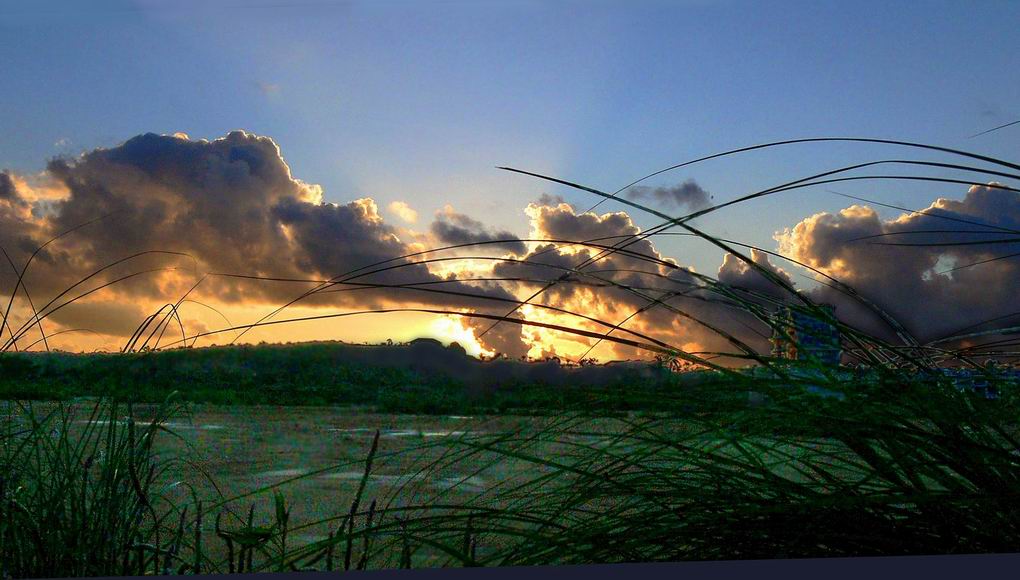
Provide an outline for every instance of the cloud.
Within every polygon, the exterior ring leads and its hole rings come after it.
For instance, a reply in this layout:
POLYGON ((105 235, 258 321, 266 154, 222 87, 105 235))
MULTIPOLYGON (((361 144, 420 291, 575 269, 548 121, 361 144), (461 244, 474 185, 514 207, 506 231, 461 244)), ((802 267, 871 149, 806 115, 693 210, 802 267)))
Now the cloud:
MULTIPOLYGON (((28 202, 23 198, 19 191, 15 180, 9 172, 0 172, 0 223, 9 222, 13 224, 26 217, 26 214, 30 214, 28 202)), ((0 234, 0 241, 3 241, 4 236, 0 234)), ((14 225, 12 226, 17 228, 20 226, 14 225)))
MULTIPOLYGON (((321 187, 294 178, 273 139, 239 131, 211 141, 152 134, 139 135, 116 147, 96 149, 75 158, 57 158, 47 164, 45 186, 63 194, 49 199, 50 212, 32 216, 4 209, 10 202, 0 202, 0 243, 19 265, 49 237, 96 219, 101 219, 48 246, 38 256, 28 279, 35 296, 50 297, 99 267, 143 250, 161 250, 185 253, 191 258, 152 256, 123 264, 99 277, 104 280, 146 269, 165 267, 182 268, 175 274, 149 274, 110 288, 128 301, 147 300, 164 302, 185 292, 202 272, 293 278, 328 278, 384 260, 394 269, 357 278, 360 283, 400 284, 443 281, 425 266, 399 259, 409 248, 379 214, 374 200, 366 198, 343 203, 324 203, 321 187)), ((383 305, 417 305, 482 311, 493 306, 490 300, 399 289, 324 294, 311 304, 324 307, 371 308, 383 305)), ((289 283, 256 282, 215 276, 208 278, 196 292, 222 304, 280 304, 308 286, 289 283)), ((440 285, 450 290, 487 297, 511 298, 508 292, 496 286, 453 282, 440 285)), ((6 199, 25 199, 17 177, 4 173, 0 187, 6 199)), ((10 288, 13 280, 9 271, 0 268, 0 288, 10 288)))
MULTIPOLYGON (((640 232, 627 213, 622 211, 599 215, 592 212, 577 214, 571 205, 562 202, 554 206, 530 203, 524 211, 531 219, 531 237, 565 240, 599 240, 594 243, 611 244, 617 240, 608 238, 614 236, 633 235, 640 232)), ((646 239, 627 249, 643 253, 653 252, 651 242, 646 239)))
MULTIPOLYGON (((95 284, 142 270, 174 266, 179 270, 137 276, 53 318, 60 326, 102 326, 101 333, 129 333, 151 309, 181 296, 205 272, 287 278, 330 278, 378 263, 386 263, 377 273, 361 270, 354 282, 393 285, 426 284, 415 288, 353 289, 322 294, 303 305, 330 310, 417 306, 502 315, 552 281, 557 283, 540 294, 534 303, 580 313, 614 324, 627 321, 614 335, 626 336, 627 329, 691 350, 734 352, 734 346, 705 323, 734 335, 760 351, 768 350, 767 328, 706 288, 697 274, 664 255, 650 237, 595 261, 601 249, 575 244, 526 244, 512 233, 494 228, 449 206, 437 213, 426 234, 417 237, 388 223, 371 197, 337 203, 325 202, 322 188, 293 176, 275 141, 238 130, 216 140, 193 140, 184 135, 141 134, 119 145, 50 161, 42 174, 29 176, 0 171, 0 244, 18 265, 47 239, 94 219, 101 219, 47 246, 37 257, 27 280, 38 304, 104 265, 143 250, 179 251, 191 257, 151 256, 129 262, 96 277, 95 284), (448 262, 450 269, 401 258, 423 247, 501 240, 505 261, 448 262), (502 277, 502 282, 460 280, 456 278, 502 277), (646 308, 655 298, 669 305, 646 308)), ((922 341, 1015 310, 1015 288, 1020 287, 1020 259, 1001 260, 948 273, 944 270, 1020 250, 1006 245, 907 247, 876 245, 879 241, 937 242, 987 239, 986 227, 909 213, 886 221, 868 206, 855 205, 834 213, 815 213, 776 235, 780 252, 845 281, 895 316, 922 341)), ((593 240, 608 246, 642 232, 626 212, 580 213, 560 198, 546 196, 526 206, 530 239, 593 240)), ((475 319, 462 321, 486 349, 516 357, 522 354, 580 356, 591 340, 515 324, 475 319)), ((973 187, 962 200, 937 199, 927 212, 1020 231, 1020 196, 990 187, 973 187)), ((310 286, 302 283, 266 282, 211 276, 191 297, 229 306, 280 305, 310 286)), ((778 296, 785 292, 734 256, 724 256, 717 279, 735 287, 778 296)), ((883 327, 860 307, 825 286, 808 290, 814 299, 835 304, 840 318, 876 333, 883 327)), ((533 320, 606 332, 604 325, 529 305, 516 312, 533 320)), ((640 193, 696 208, 699 189, 676 187, 669 193, 640 193)), ((594 354, 602 358, 649 356, 628 347, 606 343, 594 354)), ((751 251, 751 259, 792 284, 792 277, 764 252, 751 251)), ((14 281, 10 268, 0 268, 0 288, 9 291, 14 281)), ((389 211, 400 217, 407 205, 390 204, 389 211)))
POLYGON ((407 223, 412 224, 416 223, 418 219, 418 212, 412 208, 405 201, 392 201, 387 207, 390 213, 407 223))
MULTIPOLYGON (((448 206, 438 213, 425 236, 409 236, 386 222, 371 197, 338 203, 323 202, 323 188, 294 177, 273 139, 236 130, 217 140, 192 139, 182 133, 139 135, 115 147, 95 149, 78 156, 53 159, 42 174, 29 179, 6 173, 0 188, 0 242, 18 264, 49 237, 95 219, 103 218, 46 247, 38 256, 28 279, 37 301, 47 299, 96 269, 141 250, 161 250, 185 253, 190 258, 153 256, 128 262, 98 277, 96 283, 142 270, 173 266, 179 270, 138 276, 109 289, 103 307, 93 306, 90 311, 110 321, 105 332, 130 332, 140 321, 138 311, 126 308, 122 319, 100 310, 121 303, 149 309, 183 295, 202 273, 238 274, 280 278, 330 278, 381 262, 387 266, 374 273, 362 269, 354 282, 399 285, 426 283, 416 288, 357 289, 347 285, 303 303, 310 307, 353 309, 420 306, 503 315, 513 308, 512 300, 533 294, 536 280, 560 277, 564 273, 550 266, 572 267, 598 252, 578 247, 530 248, 514 234, 487 225, 448 206), (420 250, 424 239, 432 246, 507 240, 493 249, 535 259, 533 264, 462 263, 445 270, 399 257, 420 250), (505 283, 457 280, 489 276, 515 278, 505 283)), ((579 277, 558 285, 541 298, 551 305, 618 322, 648 302, 625 289, 606 287, 606 280, 636 288, 652 288, 650 296, 692 287, 693 279, 683 271, 618 254, 596 263, 603 281, 579 277)), ((559 198, 547 196, 526 208, 533 236, 583 240, 639 233, 627 213, 578 214, 559 198)), ((481 337, 482 347, 510 355, 575 352, 586 348, 590 341, 514 324, 501 324, 488 331, 491 321, 470 318, 463 324, 481 337)), ((278 305, 290 300, 309 285, 211 276, 191 296, 221 305, 278 305)), ((685 344, 711 344, 693 326, 658 308, 627 324, 673 341, 679 335, 685 344)), ((585 326, 576 319, 529 307, 522 311, 535 320, 585 326)), ((648 239, 628 247, 628 251, 665 259, 648 239)), ((700 302, 672 295, 669 303, 703 309, 700 302)), ((406 219, 408 206, 393 203, 388 210, 406 219)), ((0 288, 10 288, 11 274, 0 269, 0 288)), ((89 322, 86 314, 73 322, 65 312, 60 323, 89 322)), ((637 353, 611 348, 607 352, 629 356, 637 353)))
MULTIPOLYGON (((1015 289, 1020 287, 1020 256, 948 272, 954 268, 1020 252, 1020 235, 1002 230, 1020 231, 1020 195, 990 186, 972 186, 961 200, 938 198, 923 213, 912 213, 884 220, 870 207, 856 204, 835 213, 819 212, 776 235, 780 253, 840 279, 894 317, 922 342, 942 337, 976 323, 1016 313, 1015 289), (941 244, 964 241, 967 245, 888 246, 879 243, 941 244), (1009 244, 972 243, 994 238, 1016 240, 1009 244)), ((533 292, 553 280, 556 285, 542 293, 536 302, 588 314, 615 324, 648 304, 648 297, 657 297, 683 312, 686 317, 659 305, 628 320, 626 327, 680 347, 733 353, 736 347, 719 334, 694 320, 709 324, 732 335, 759 352, 767 352, 769 328, 699 284, 697 276, 661 254, 649 238, 628 246, 636 255, 613 254, 581 270, 615 286, 592 286, 593 278, 577 272, 563 277, 566 269, 577 268, 598 254, 598 250, 574 246, 539 245, 525 257, 527 264, 501 264, 493 270, 498 275, 537 280, 520 286, 533 292), (641 260, 638 255, 663 260, 665 265, 641 260)), ((611 245, 620 235, 631 236, 641 232, 626 212, 578 214, 570 204, 541 205, 533 202, 526 210, 531 220, 531 237, 570 240, 606 239, 601 243, 611 245)), ((838 317, 858 328, 892 340, 896 335, 865 307, 827 285, 800 290, 816 301, 836 305, 838 317)), ((737 257, 726 254, 715 278, 727 286, 788 300, 788 292, 737 257)), ((577 353, 586 341, 554 340, 546 333, 524 329, 524 339, 537 352, 577 353)), ((751 249, 749 258, 795 288, 792 276, 764 252, 751 249)), ((620 356, 634 353, 612 344, 599 352, 620 356)), ((1001 320, 1002 326, 1020 324, 1020 316, 1001 320)), ((596 324, 573 321, 587 329, 605 331, 596 324)))
POLYGON ((688 179, 682 183, 671 187, 660 187, 634 186, 624 191, 624 196, 634 201, 649 201, 670 208, 686 208, 691 211, 697 211, 710 206, 711 195, 692 179, 688 179))
MULTIPOLYGON (((755 320, 716 302, 695 275, 658 251, 650 238, 627 245, 626 252, 614 253, 591 262, 602 250, 578 245, 543 244, 536 247, 523 259, 527 262, 498 264, 493 274, 535 282, 520 282, 526 297, 553 281, 557 283, 542 292, 535 302, 574 312, 580 312, 612 324, 627 321, 625 327, 673 345, 695 350, 734 349, 723 337, 697 322, 702 321, 738 334, 764 348, 768 343, 745 328, 755 320), (688 316, 683 316, 661 305, 647 308, 657 298, 688 316)), ((561 240, 600 240, 599 244, 609 246, 641 232, 626 212, 613 212, 599 215, 591 212, 579 214, 567 203, 551 206, 532 203, 525 210, 531 219, 531 237, 561 240)), ((524 333, 532 345, 531 355, 550 354, 578 356, 587 350, 591 341, 557 335, 541 330, 525 329, 524 333)), ((605 326, 536 308, 527 312, 530 316, 600 332, 609 330, 605 326)), ((606 342, 594 354, 602 358, 648 357, 649 353, 606 342)), ((616 336, 627 336, 625 332, 615 331, 616 336)))
POLYGON ((539 206, 556 206, 562 203, 566 203, 565 199, 559 195, 551 195, 547 193, 543 193, 536 201, 535 204, 539 206))
POLYGON ((11 202, 21 199, 18 194, 12 177, 9 172, 3 171, 5 172, 0 172, 0 200, 11 202))
MULTIPOLYGON (((45 321, 43 325, 54 322, 67 329, 87 329, 100 334, 121 337, 132 334, 151 312, 147 312, 138 305, 119 301, 96 301, 92 302, 78 302, 57 311, 45 321)), ((192 324, 188 324, 186 328, 189 332, 193 332, 192 324)), ((169 328, 167 332, 175 331, 179 332, 178 328, 169 328)))
MULTIPOLYGON (((1020 235, 1006 233, 993 228, 1020 230, 1020 194, 987 186, 972 186, 962 200, 939 198, 922 212, 976 223, 964 223, 918 213, 902 215, 895 219, 884 220, 870 207, 855 205, 834 213, 815 214, 775 235, 782 253, 816 268, 846 283, 893 316, 921 341, 935 339, 964 327, 1016 311, 1016 288, 1020 287, 1020 261, 1017 257, 994 261, 950 272, 950 265, 963 266, 1020 251, 1020 235), (982 244, 947 246, 890 246, 885 243, 940 244, 965 241, 970 242, 1017 237, 1016 244, 982 244)), ((865 309, 832 288, 821 287, 811 292, 815 298, 837 305, 837 315, 848 322, 891 338, 890 331, 865 309)), ((1014 325, 1019 321, 1015 318, 1002 323, 1014 325)))
MULTIPOLYGON (((744 261, 731 254, 726 254, 716 276, 717 280, 738 289, 748 290, 777 298, 782 298, 788 296, 789 292, 744 261)), ((751 258, 756 264, 776 275, 787 284, 792 286, 793 282, 789 274, 772 263, 766 253, 755 249, 751 249, 751 258)))
POLYGON ((448 204, 443 210, 437 212, 436 217, 430 227, 430 231, 442 245, 456 245, 507 240, 503 243, 490 245, 486 247, 508 251, 515 254, 522 255, 527 251, 526 246, 517 235, 507 231, 496 230, 486 226, 481 222, 461 213, 458 213, 448 204))

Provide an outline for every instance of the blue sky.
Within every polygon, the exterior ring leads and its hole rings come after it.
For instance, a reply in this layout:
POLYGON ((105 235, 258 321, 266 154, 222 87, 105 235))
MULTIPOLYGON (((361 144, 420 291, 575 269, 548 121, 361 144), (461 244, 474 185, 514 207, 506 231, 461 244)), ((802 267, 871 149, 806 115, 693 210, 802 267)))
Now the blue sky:
MULTIPOLYGON (((40 171, 49 157, 117 144, 137 134, 183 132, 209 140, 239 128, 275 138, 296 177, 323 186, 327 200, 338 202, 371 195, 381 207, 396 199, 409 202, 426 220, 445 204, 492 225, 527 234, 524 206, 542 192, 560 193, 582 210, 594 199, 493 169, 497 165, 511 165, 613 190, 646 173, 692 157, 764 141, 811 136, 863 136, 914 140, 1016 159, 1020 125, 973 139, 970 134, 1020 118, 1020 4, 1013 2, 741 2, 737 1, 615 2, 353 2, 282 0, 190 2, 141 1, 129 2, 0 2, 0 136, 0 167, 24 173, 40 171)), ((720 200, 850 162, 887 156, 917 158, 919 153, 878 147, 832 145, 795 147, 707 163, 655 178, 650 185, 671 184, 693 177, 720 200)), ((728 209, 701 223, 709 231, 774 248, 772 233, 814 212, 844 208, 848 201, 817 189, 728 209)), ((923 208, 936 196, 961 197, 964 191, 951 186, 854 184, 842 191, 923 208)), ((664 240, 666 252, 709 273, 719 266, 719 255, 699 245, 664 240)), ((645 227, 655 222, 634 214, 645 227)))

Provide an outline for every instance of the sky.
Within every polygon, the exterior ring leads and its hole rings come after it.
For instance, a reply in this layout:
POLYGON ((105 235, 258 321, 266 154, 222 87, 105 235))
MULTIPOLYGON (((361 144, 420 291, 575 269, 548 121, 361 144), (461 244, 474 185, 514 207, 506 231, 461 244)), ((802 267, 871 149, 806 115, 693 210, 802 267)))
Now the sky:
MULTIPOLYGON (((343 2, 328 0, 223 0, 206 2, 139 0, 80 2, 0 2, 0 71, 4 96, 0 101, 0 168, 39 191, 54 184, 53 158, 74 159, 91 151, 115 151, 136 136, 185 134, 190 141, 222 139, 237 130, 273 140, 293 179, 321 187, 321 201, 345 206, 358 199, 373 199, 380 219, 405 243, 436 243, 433 221, 525 237, 540 225, 539 196, 560 196, 575 217, 599 200, 588 194, 496 168, 510 166, 614 191, 644 175, 685 160, 756 143, 806 137, 852 136, 918 141, 1016 160, 1020 125, 974 137, 975 133, 1020 119, 1020 77, 1018 70, 1020 7, 1016 2, 755 2, 699 0, 666 2, 343 2)), ((854 203, 828 189, 911 208, 929 208, 940 196, 966 204, 967 186, 913 182, 860 182, 790 192, 724 209, 695 222, 710 233, 819 260, 791 232, 823 211, 834 217, 854 203), (786 242, 775 238, 789 228, 786 242)), ((715 203, 835 167, 882 158, 948 160, 945 156, 878 145, 812 144, 773 149, 693 165, 643 182, 649 192, 693 181, 715 203)), ((664 237, 653 250, 706 274, 718 274, 724 253, 702 242, 664 237)), ((469 340, 460 324, 426 318, 402 326, 404 335, 423 330, 469 340)), ((635 228, 649 228, 660 220, 613 201, 599 205, 598 213, 626 211, 635 228)), ((377 338, 379 323, 349 322, 357 334, 377 338)), ((243 318, 251 304, 248 297, 220 305, 243 318)), ((902 217, 899 211, 872 205, 879 224, 902 217)), ((801 270, 781 265, 811 289, 801 270)), ((313 259, 303 271, 315 275, 313 259)))

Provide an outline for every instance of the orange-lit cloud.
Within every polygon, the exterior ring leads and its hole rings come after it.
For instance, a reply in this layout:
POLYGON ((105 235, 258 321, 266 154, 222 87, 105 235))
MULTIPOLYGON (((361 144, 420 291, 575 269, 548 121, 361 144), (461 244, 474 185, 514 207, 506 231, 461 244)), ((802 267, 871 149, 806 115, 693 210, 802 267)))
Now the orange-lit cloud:
MULTIPOLYGON (((278 306, 320 287, 268 321, 309 318, 303 321, 263 326, 244 333, 243 342, 336 339, 373 342, 429 336, 458 342, 473 354, 612 359, 652 356, 648 351, 606 340, 588 353, 597 340, 549 328, 458 316, 454 313, 504 316, 598 333, 692 351, 735 352, 727 333, 760 352, 768 349, 767 327, 706 286, 702 277, 662 253, 649 237, 607 254, 602 249, 641 231, 626 212, 580 213, 560 198, 545 196, 523 208, 530 228, 527 241, 446 205, 421 232, 390 224, 371 197, 340 203, 325 202, 322 188, 293 177, 275 141, 238 130, 216 140, 195 140, 183 134, 138 136, 120 145, 51 161, 39 176, 0 173, 0 244, 16 267, 0 267, 0 298, 11 297, 17 268, 45 241, 71 230, 38 253, 26 277, 33 303, 20 290, 11 319, 14 333, 23 328, 22 347, 42 337, 30 322, 32 304, 50 313, 43 325, 47 332, 88 329, 52 337, 55 347, 81 350, 120 348, 145 317, 180 300, 180 321, 159 318, 159 345, 181 345, 180 325, 202 345, 228 343, 245 329, 223 330, 255 322, 278 306), (428 309, 451 314, 404 312, 350 314, 383 309, 428 309), (427 251, 450 245, 467 245, 456 251, 427 251), (82 299, 57 311, 53 308, 79 295, 82 299)), ((883 221, 870 207, 853 206, 834 214, 815 214, 777 235, 780 252, 846 281, 905 320, 918 334, 936 334, 975 317, 1005 315, 1020 277, 1016 259, 943 275, 940 267, 994 257, 996 248, 978 245, 943 248, 903 248, 867 244, 868 236, 911 233, 913 241, 941 239, 935 218, 913 214, 883 221), (931 304, 941 314, 933 324, 916 304, 931 304)), ((960 201, 938 199, 929 210, 1020 230, 1020 202, 1014 194, 976 186, 960 201)), ((715 275, 719 281, 758 299, 781 299, 788 293, 755 269, 763 267, 790 286, 791 276, 764 252, 750 252, 755 268, 728 254, 715 275)), ((705 192, 686 183, 676 187, 639 193, 646 197, 673 196, 673 205, 703 205, 705 192)), ((840 304, 839 315, 854 318, 858 312, 823 287, 811 291, 816 298, 840 304)), ((386 207, 402 223, 413 223, 417 212, 401 201, 386 207)))
MULTIPOLYGON (((315 320, 222 332, 201 336, 196 344, 221 344, 240 337, 245 341, 288 341, 339 338, 352 341, 407 340, 421 335, 459 342, 473 354, 577 358, 588 352, 595 340, 552 329, 484 319, 408 313, 346 315, 376 309, 424 308, 504 316, 550 281, 556 283, 511 317, 600 333, 623 321, 613 335, 692 347, 713 344, 712 337, 690 319, 679 319, 665 307, 644 308, 657 297, 697 318, 714 316, 702 303, 677 294, 697 286, 694 279, 645 239, 572 275, 571 269, 597 255, 597 247, 530 242, 445 206, 423 234, 389 225, 372 198, 325 204, 321 187, 294 178, 272 139, 237 131, 217 140, 191 140, 186 134, 139 136, 113 148, 94 150, 74 159, 55 159, 31 191, 11 176, 5 183, 9 223, 0 240, 21 261, 50 235, 102 218, 41 251, 28 279, 34 295, 50 297, 97 269, 144 249, 177 253, 136 257, 99 275, 67 297, 120 277, 128 277, 100 293, 47 318, 49 331, 92 326, 95 333, 77 339, 82 348, 117 348, 146 316, 187 294, 180 313, 191 328, 186 334, 232 327, 255 321, 279 304, 288 302, 324 280, 352 272, 342 283, 305 298, 270 321, 311 317, 315 320), (457 252, 429 252, 408 260, 400 256, 449 245, 468 245, 457 252), (51 204, 45 214, 30 211, 44 198, 51 204)), ((532 239, 596 240, 605 245, 640 232, 625 212, 579 214, 560 199, 546 197, 525 207, 532 239)), ((602 359, 644 357, 649 353, 608 340, 589 353, 602 359)), ((158 324, 160 345, 183 345, 166 316, 158 324)), ((415 210, 398 202, 387 208, 404 222, 411 222, 415 210)), ((8 289, 14 279, 0 272, 0 282, 8 289)))
MULTIPOLYGON (((16 264, 23 264, 34 250, 59 232, 76 231, 50 244, 38 254, 26 278, 33 295, 46 298, 57 295, 91 273, 139 252, 155 250, 165 253, 138 256, 100 272, 63 298, 71 298, 106 282, 125 278, 102 292, 150 309, 173 301, 199 282, 189 299, 261 309, 289 300, 311 286, 301 279, 324 279, 361 269, 350 285, 310 298, 307 303, 318 308, 353 309, 423 305, 435 308, 484 308, 488 296, 512 297, 507 291, 493 285, 478 287, 451 282, 443 287, 461 292, 457 297, 403 287, 365 288, 364 283, 390 285, 441 281, 425 266, 399 258, 410 251, 380 214, 373 199, 364 198, 345 203, 324 203, 322 188, 294 178, 272 139, 238 131, 216 140, 193 140, 184 135, 141 135, 113 148, 93 150, 75 158, 58 158, 49 163, 43 177, 30 184, 27 178, 4 173, 0 187, 0 242, 16 264), (288 281, 230 277, 223 274, 292 279, 288 281), (364 267, 383 262, 387 267, 371 273, 364 267)), ((7 294, 15 281, 11 270, 0 270, 0 286, 7 294)))
POLYGON ((413 224, 417 222, 418 218, 418 212, 412 208, 404 201, 394 201, 387 206, 390 213, 409 224, 413 224))

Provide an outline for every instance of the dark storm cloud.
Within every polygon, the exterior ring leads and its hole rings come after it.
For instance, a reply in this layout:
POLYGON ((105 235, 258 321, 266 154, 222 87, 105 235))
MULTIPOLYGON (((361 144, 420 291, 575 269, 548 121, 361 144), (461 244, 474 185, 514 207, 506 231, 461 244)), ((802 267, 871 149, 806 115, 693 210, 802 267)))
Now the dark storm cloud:
POLYGON ((435 220, 430 227, 431 233, 444 245, 455 245, 504 240, 516 240, 500 244, 494 244, 487 247, 505 250, 518 255, 526 254, 526 245, 514 234, 507 231, 501 231, 486 227, 483 223, 464 214, 457 213, 448 207, 446 211, 438 212, 435 220))
MULTIPOLYGON (((1020 252, 1020 235, 998 231, 991 235, 976 232, 995 230, 989 227, 915 213, 892 220, 882 220, 873 209, 853 205, 836 214, 820 213, 805 219, 777 236, 784 254, 822 270, 848 284, 892 315, 920 340, 925 341, 951 333, 958 329, 1016 311, 1016 289, 1020 287, 1020 259, 1014 257, 947 272, 953 268, 1020 252), (882 243, 912 243, 935 244, 1017 238, 1016 243, 918 247, 878 245, 882 243)), ((1020 230, 1020 194, 984 186, 973 186, 961 200, 938 199, 924 212, 1001 228, 1020 230)), ((831 288, 821 287, 811 293, 814 297, 837 305, 837 314, 846 321, 889 337, 889 331, 863 308, 831 288)), ((1016 325, 1016 318, 1002 323, 1016 325)))
POLYGON ((624 191, 624 196, 634 201, 643 202, 651 202, 655 205, 670 208, 685 208, 691 211, 696 211, 709 206, 711 195, 691 178, 673 187, 660 187, 634 186, 624 191))

